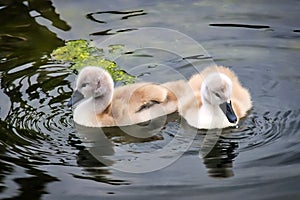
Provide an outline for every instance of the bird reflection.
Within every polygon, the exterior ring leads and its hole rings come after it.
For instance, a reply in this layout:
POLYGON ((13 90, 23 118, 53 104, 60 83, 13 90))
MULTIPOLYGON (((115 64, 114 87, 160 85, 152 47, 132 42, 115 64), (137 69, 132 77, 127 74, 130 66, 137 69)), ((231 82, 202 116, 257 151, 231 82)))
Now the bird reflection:
POLYGON ((108 177, 111 175, 111 169, 108 167, 113 164, 113 160, 105 157, 108 157, 114 155, 114 145, 107 137, 101 128, 94 128, 84 127, 76 124, 76 127, 79 138, 75 136, 71 136, 70 143, 80 150, 77 155, 77 162, 78 166, 80 166, 84 169, 85 173, 79 174, 74 174, 73 176, 80 179, 87 179, 112 185, 120 185, 129 184, 125 181, 108 177))
MULTIPOLYGON (((150 142, 161 140, 165 140, 162 133, 159 128, 167 126, 154 121, 150 127, 149 124, 141 124, 128 127, 94 128, 89 128, 77 125, 76 125, 79 137, 84 147, 78 154, 78 164, 86 168, 92 174, 91 168, 96 166, 102 169, 94 171, 94 176, 98 176, 101 174, 110 174, 109 169, 119 168, 117 167, 125 164, 132 165, 131 161, 125 162, 123 161, 129 158, 127 153, 138 156, 134 159, 141 159, 141 164, 146 164, 141 157, 146 156, 140 152, 135 155, 134 150, 129 148, 124 152, 117 150, 119 147, 123 148, 128 144, 148 143, 142 146, 148 150, 150 142), (143 133, 143 137, 136 137, 138 132, 143 133), (131 130, 134 134, 129 134, 131 130), (160 125, 157 127, 154 125, 160 125), (153 134, 154 132, 159 134, 153 134), (146 137, 147 133, 149 137, 146 137)), ((226 139, 223 135, 222 130, 210 130, 203 133, 199 132, 194 142, 197 147, 197 152, 201 146, 199 154, 207 170, 209 176, 216 178, 225 178, 234 176, 233 167, 233 160, 237 155, 236 150, 238 147, 238 143, 226 139)), ((188 133, 189 132, 194 132, 192 128, 187 126, 183 126, 183 130, 185 133, 186 138, 188 133)), ((192 133, 190 139, 194 139, 194 135, 192 133)), ((138 148, 138 151, 144 151, 138 148)), ((171 151, 167 153, 171 155, 171 151)), ((109 181, 106 178, 105 181, 109 181)))
POLYGON ((232 168, 233 166, 233 162, 234 158, 238 155, 236 152, 237 147, 238 149, 238 143, 232 141, 226 140, 226 138, 216 132, 210 131, 208 138, 206 138, 202 145, 202 147, 200 150, 200 156, 202 157, 204 165, 206 166, 208 173, 209 176, 216 178, 225 178, 234 176, 234 173, 232 168))
POLYGON ((87 159, 84 157, 90 157, 86 155, 88 154, 92 155, 93 159, 91 159, 91 163, 89 164, 100 164, 100 166, 109 166, 113 164, 112 160, 106 159, 105 158, 106 156, 110 156, 114 155, 114 145, 111 140, 109 140, 101 128, 93 128, 76 125, 76 128, 81 141, 83 146, 86 147, 78 154, 79 158, 78 160, 80 165, 88 165, 87 159), (95 161, 97 160, 98 162, 95 161))
POLYGON ((158 140, 162 140, 163 138, 159 131, 165 126, 164 121, 162 116, 147 122, 134 125, 119 127, 109 127, 99 128, 87 127, 76 124, 76 128, 80 139, 85 149, 97 160, 103 165, 110 166, 115 162, 109 159, 109 157, 114 155, 115 151, 114 148, 123 144, 138 143, 148 142, 158 140))
POLYGON ((134 150, 129 148, 129 150, 127 145, 134 145, 147 142, 162 140, 163 138, 160 131, 165 125, 163 122, 163 117, 159 117, 148 122, 124 127, 112 127, 100 128, 86 127, 76 124, 77 136, 79 136, 78 141, 73 140, 73 144, 80 150, 78 154, 77 163, 80 166, 89 174, 78 178, 87 178, 111 184, 127 184, 127 182, 122 180, 117 180, 108 178, 112 169, 119 169, 119 166, 127 162, 130 162, 128 166, 133 163, 127 160, 130 156, 128 158, 128 154, 135 155, 134 150), (138 133, 141 133, 140 137, 138 137, 138 133))

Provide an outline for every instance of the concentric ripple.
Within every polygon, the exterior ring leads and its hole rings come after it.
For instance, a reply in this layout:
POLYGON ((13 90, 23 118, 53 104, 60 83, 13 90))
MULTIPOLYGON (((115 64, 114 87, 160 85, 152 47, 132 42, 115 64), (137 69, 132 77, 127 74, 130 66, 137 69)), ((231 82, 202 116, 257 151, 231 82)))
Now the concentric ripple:
POLYGON ((248 158, 243 165, 251 166, 255 166, 263 164, 270 165, 276 165, 299 162, 299 156, 298 151, 299 145, 295 138, 299 137, 300 120, 299 118, 300 110, 291 110, 260 113, 256 112, 254 108, 248 116, 240 121, 238 128, 229 128, 223 129, 221 134, 214 133, 214 131, 207 133, 207 131, 200 130, 191 147, 186 153, 186 155, 199 155, 207 169, 210 176, 215 177, 230 177, 234 175, 234 169, 233 171, 234 162, 240 153, 247 153, 253 156, 254 152, 262 152, 257 154, 251 159, 248 158), (208 134, 211 134, 206 142, 204 139, 208 134), (269 151, 275 146, 278 146, 277 149, 269 151), (269 148, 268 151, 264 150, 265 148, 269 148), (207 147, 209 147, 208 151, 207 153, 207 147), (263 152, 268 152, 268 154, 264 153, 263 152))
POLYGON ((27 64, 27 66, 16 68, 7 72, 2 74, 2 83, 6 85, 4 92, 10 97, 11 107, 7 115, 3 121, 1 127, 7 127, 3 131, 8 138, 1 141, 5 146, 7 151, 6 156, 15 158, 25 160, 29 163, 44 164, 50 163, 65 164, 66 154, 75 154, 75 152, 67 152, 66 149, 71 149, 66 146, 66 142, 70 133, 74 132, 71 119, 72 113, 65 105, 65 101, 71 93, 70 80, 70 71, 64 66, 59 66, 51 64, 47 64, 40 66, 36 66, 33 64, 27 64))
POLYGON ((293 137, 295 133, 299 130, 300 126, 299 116, 300 110, 287 110, 289 111, 266 112, 262 114, 255 113, 255 112, 242 121, 241 125, 239 128, 226 131, 221 137, 221 139, 225 140, 239 143, 239 152, 248 151, 252 149, 257 148, 261 146, 265 146, 273 143, 280 139, 287 137, 293 137))

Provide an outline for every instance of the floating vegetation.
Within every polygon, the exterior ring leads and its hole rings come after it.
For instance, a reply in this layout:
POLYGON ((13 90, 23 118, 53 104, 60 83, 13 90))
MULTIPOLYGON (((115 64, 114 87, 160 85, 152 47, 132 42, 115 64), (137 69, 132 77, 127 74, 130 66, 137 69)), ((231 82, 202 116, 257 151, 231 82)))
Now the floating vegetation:
POLYGON ((85 40, 73 40, 65 43, 65 46, 55 49, 51 54, 54 59, 61 62, 68 62, 72 64, 71 68, 80 71, 83 67, 88 66, 98 66, 103 68, 107 70, 115 81, 119 81, 125 84, 132 83, 134 82, 134 76, 131 75, 122 70, 117 66, 115 62, 108 60, 103 57, 103 50, 95 47, 91 45, 91 43, 85 40))

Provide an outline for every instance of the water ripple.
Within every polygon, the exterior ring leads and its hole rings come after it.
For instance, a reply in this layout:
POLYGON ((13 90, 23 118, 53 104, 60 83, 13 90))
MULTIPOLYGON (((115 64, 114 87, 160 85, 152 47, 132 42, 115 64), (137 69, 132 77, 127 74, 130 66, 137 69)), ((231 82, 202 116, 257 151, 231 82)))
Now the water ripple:
POLYGON ((6 154, 2 156, 4 160, 8 160, 12 158, 16 159, 16 162, 21 162, 25 159, 28 164, 68 164, 67 158, 77 153, 73 151, 67 146, 66 142, 69 134, 74 132, 71 121, 72 112, 65 105, 66 100, 72 92, 69 79, 70 72, 63 66, 59 66, 51 64, 42 65, 37 68, 34 64, 30 64, 30 67, 25 69, 20 67, 3 74, 3 78, 1 83, 5 86, 4 93, 10 97, 11 106, 7 116, 1 123, 3 131, 1 142, 5 147, 6 154), (2 138, 7 136, 7 140, 2 138))
POLYGON ((287 110, 289 111, 266 112, 261 115, 253 113, 244 120, 242 122, 240 127, 236 129, 231 129, 225 132, 220 138, 229 141, 238 142, 240 146, 239 149, 240 152, 246 151, 271 144, 284 137, 293 137, 300 128, 300 122, 298 117, 300 113, 300 110, 287 110))
POLYGON ((258 29, 266 29, 271 27, 267 25, 260 25, 244 24, 233 24, 235 23, 229 24, 219 24, 211 23, 210 26, 221 27, 239 27, 243 28, 258 29))

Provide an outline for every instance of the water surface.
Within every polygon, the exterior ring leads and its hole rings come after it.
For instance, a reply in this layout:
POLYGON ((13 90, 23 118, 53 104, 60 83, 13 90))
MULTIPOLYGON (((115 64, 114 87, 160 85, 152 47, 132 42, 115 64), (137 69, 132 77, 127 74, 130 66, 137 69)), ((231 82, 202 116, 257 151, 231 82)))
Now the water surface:
POLYGON ((170 198, 175 199, 218 199, 222 198, 241 199, 298 199, 300 195, 299 189, 300 171, 300 134, 299 130, 300 98, 299 64, 300 42, 299 2, 294 0, 284 1, 152 1, 54 1, 8 1, 0 3, 0 85, 0 130, 0 199, 139 199, 143 198, 160 199, 170 198), (206 65, 213 62, 232 68, 252 94, 254 105, 247 118, 243 119, 238 127, 215 132, 199 131, 187 126, 176 113, 163 119, 164 124, 163 129, 157 131, 158 135, 144 139, 137 139, 127 135, 128 129, 107 129, 103 131, 76 127, 72 118, 72 111, 65 106, 72 93, 76 75, 70 68, 70 64, 58 63, 50 59, 50 53, 56 48, 63 45, 66 40, 82 38, 95 41, 99 44, 115 36, 141 30, 145 27, 152 27, 174 30, 202 45, 204 49, 198 50, 188 43, 185 37, 167 37, 163 34, 157 40, 160 48, 143 48, 150 42, 142 38, 130 38, 122 43, 126 47, 134 47, 139 43, 141 49, 120 56, 115 60, 121 68, 137 76, 139 80, 149 80, 159 82, 187 78, 206 65), (168 163, 170 157, 175 158, 178 152, 183 153, 171 165, 146 173, 128 173, 120 171, 120 166, 131 166, 142 171, 152 163, 168 163), (175 151, 168 149, 169 155, 156 155, 155 159, 149 159, 145 155, 167 147, 174 140, 176 145, 175 151), (181 51, 184 55, 171 52, 170 47, 181 51))

